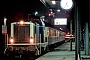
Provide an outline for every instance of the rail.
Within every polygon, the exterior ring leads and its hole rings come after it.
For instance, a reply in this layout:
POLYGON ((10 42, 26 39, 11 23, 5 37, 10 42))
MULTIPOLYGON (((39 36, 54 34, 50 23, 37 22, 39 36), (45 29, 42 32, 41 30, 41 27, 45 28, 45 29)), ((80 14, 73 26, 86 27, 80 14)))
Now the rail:
POLYGON ((90 56, 84 56, 80 58, 83 60, 90 60, 90 56))

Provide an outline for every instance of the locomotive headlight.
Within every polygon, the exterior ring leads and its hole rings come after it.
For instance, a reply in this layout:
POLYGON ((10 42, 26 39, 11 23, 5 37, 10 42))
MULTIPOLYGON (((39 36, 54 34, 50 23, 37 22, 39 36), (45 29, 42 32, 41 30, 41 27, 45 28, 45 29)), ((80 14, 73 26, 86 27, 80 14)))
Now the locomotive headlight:
POLYGON ((34 40, 31 36, 30 41, 30 43, 33 44, 34 42, 34 40))
POLYGON ((25 24, 24 23, 24 21, 22 20, 18 23, 21 25, 25 24))
POLYGON ((12 37, 10 40, 11 45, 12 44, 14 43, 14 39, 12 37))

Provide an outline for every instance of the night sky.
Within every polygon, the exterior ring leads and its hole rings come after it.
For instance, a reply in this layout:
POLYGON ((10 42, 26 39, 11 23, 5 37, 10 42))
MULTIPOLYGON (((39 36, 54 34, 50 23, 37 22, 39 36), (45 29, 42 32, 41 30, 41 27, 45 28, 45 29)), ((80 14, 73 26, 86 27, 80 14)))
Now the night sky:
POLYGON ((37 11, 41 14, 46 13, 47 12, 46 8, 47 9, 40 1, 41 0, 4 0, 0 2, 1 6, 2 17, 3 16, 10 17, 10 18, 20 13, 22 13, 26 15, 31 14, 32 14, 36 11, 37 11))

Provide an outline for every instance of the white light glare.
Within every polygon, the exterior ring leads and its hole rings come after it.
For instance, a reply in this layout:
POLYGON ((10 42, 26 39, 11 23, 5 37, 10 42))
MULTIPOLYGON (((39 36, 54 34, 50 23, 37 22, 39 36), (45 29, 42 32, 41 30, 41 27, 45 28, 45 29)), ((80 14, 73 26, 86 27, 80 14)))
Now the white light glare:
POLYGON ((61 27, 60 30, 63 30, 61 27))
POLYGON ((54 4, 56 4, 56 2, 54 1, 51 2, 54 4))
POLYGON ((10 40, 11 45, 12 43, 13 45, 14 40, 12 37, 10 40))
POLYGON ((5 17, 4 20, 7 20, 5 17))
POLYGON ((30 42, 30 43, 34 43, 34 41, 31 37, 30 42))
POLYGON ((63 9, 70 9, 73 5, 73 1, 71 0, 61 0, 60 4, 63 9))
POLYGON ((6 27, 6 20, 8 19, 4 18, 4 24, 6 27))
POLYGON ((57 11, 60 12, 59 8, 57 11))
POLYGON ((35 14, 36 15, 39 13, 36 11, 35 14))
POLYGON ((13 39, 11 39, 10 42, 13 43, 13 39))

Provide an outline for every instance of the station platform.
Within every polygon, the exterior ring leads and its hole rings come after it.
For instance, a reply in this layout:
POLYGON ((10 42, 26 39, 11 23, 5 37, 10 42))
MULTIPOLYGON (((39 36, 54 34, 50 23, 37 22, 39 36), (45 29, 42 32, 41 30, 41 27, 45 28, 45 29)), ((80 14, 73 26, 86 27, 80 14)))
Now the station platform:
MULTIPOLYGON (((72 42, 72 51, 70 51, 70 42, 65 42, 65 43, 54 49, 53 51, 49 52, 38 58, 35 60, 75 60, 75 42, 72 42)), ((79 51, 82 53, 80 54, 84 56, 85 52, 84 54, 84 51, 79 51)))

